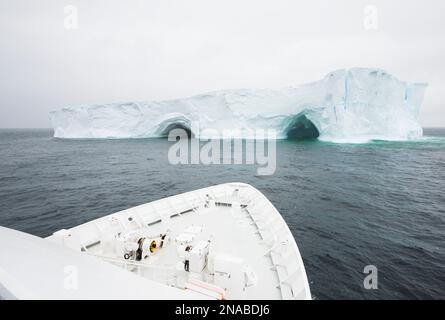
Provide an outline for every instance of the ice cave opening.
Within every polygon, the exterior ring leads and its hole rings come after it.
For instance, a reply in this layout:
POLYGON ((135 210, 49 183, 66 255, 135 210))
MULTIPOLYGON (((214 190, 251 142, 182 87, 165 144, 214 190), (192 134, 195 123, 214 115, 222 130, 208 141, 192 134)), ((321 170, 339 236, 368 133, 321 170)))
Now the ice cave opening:
POLYGON ((177 129, 181 129, 186 132, 188 138, 194 138, 194 135, 190 128, 191 127, 189 127, 183 123, 174 122, 174 123, 169 124, 167 127, 162 130, 161 135, 163 137, 167 138, 168 136, 171 131, 177 129))
POLYGON ((304 115, 299 115, 293 120, 286 130, 287 134, 287 138, 293 140, 310 140, 317 139, 320 135, 319 131, 315 125, 304 115))

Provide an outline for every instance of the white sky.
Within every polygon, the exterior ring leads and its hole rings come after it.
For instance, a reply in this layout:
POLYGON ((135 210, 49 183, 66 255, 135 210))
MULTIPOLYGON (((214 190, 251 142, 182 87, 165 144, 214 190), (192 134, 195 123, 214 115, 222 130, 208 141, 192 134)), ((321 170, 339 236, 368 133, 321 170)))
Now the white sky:
POLYGON ((267 0, 82 0, 0 0, 0 127, 50 127, 47 111, 69 105, 176 98, 214 90, 245 87, 262 88, 296 85, 320 79, 332 70, 351 67, 379 67, 406 81, 430 83, 421 115, 422 126, 445 126, 445 40, 445 1, 441 0, 267 0), (379 11, 379 29, 367 31, 363 25, 365 5, 374 4, 379 11), (64 27, 65 5, 75 5, 78 9, 78 30, 69 30, 64 27))

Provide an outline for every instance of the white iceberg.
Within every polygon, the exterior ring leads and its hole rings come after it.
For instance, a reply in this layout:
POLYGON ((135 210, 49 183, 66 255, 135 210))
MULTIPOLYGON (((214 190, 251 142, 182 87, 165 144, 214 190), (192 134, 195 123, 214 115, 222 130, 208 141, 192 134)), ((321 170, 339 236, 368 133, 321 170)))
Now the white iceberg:
MULTIPOLYGON (((177 100, 85 105, 74 107, 67 107, 49 113, 54 129, 54 136, 58 138, 143 138, 167 136, 171 129, 179 127, 192 131, 192 123, 199 123, 200 128, 243 130, 250 132, 260 129, 274 129, 278 139, 293 138, 318 138, 324 140, 343 142, 358 142, 376 139, 381 140, 404 140, 420 138, 423 133, 418 117, 427 84, 423 83, 406 83, 379 69, 354 68, 347 70, 341 70, 330 73, 323 80, 296 87, 290 87, 272 90, 266 89, 247 89, 219 91, 177 100)), ((201 132, 192 132, 197 138, 201 132)))

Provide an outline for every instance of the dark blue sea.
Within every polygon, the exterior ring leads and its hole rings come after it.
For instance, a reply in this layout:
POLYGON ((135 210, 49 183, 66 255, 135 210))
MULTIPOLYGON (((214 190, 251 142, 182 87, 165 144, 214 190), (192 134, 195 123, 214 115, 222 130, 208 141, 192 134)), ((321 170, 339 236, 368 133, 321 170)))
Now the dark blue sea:
POLYGON ((164 139, 119 140, 64 140, 52 138, 52 130, 22 130, 2 129, 0 133, 0 225, 44 237, 61 228, 68 228, 117 211, 172 195, 216 184, 235 181, 252 184, 266 195, 283 215, 296 239, 305 264, 313 296, 317 299, 445 299, 445 129, 426 129, 424 138, 415 142, 374 142, 366 144, 337 144, 315 141, 279 141, 277 145, 277 170, 273 176, 257 176, 257 166, 245 165, 170 165, 167 160, 167 152, 172 143, 164 139), (363 285, 364 269, 368 264, 378 267, 378 290, 366 290, 363 285))

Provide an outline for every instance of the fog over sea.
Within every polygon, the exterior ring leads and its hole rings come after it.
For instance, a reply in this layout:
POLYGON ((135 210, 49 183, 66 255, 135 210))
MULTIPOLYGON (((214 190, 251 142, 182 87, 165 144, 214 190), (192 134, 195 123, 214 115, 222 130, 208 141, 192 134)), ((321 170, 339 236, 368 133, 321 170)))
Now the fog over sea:
POLYGON ((282 214, 296 239, 304 261, 313 296, 317 299, 445 299, 445 129, 426 129, 424 139, 407 142, 390 142, 378 141, 362 144, 339 144, 317 141, 297 141, 285 140, 277 142, 277 169, 273 176, 257 176, 257 165, 170 165, 166 156, 172 143, 165 139, 91 140, 71 140, 55 139, 51 129, 0 129, 0 225, 44 237, 62 228, 68 228, 117 211, 179 193, 226 182, 243 182, 251 184, 265 194, 282 214), (363 288, 364 268, 367 264, 378 267, 378 290, 367 290, 363 288))

